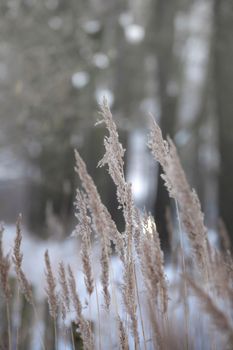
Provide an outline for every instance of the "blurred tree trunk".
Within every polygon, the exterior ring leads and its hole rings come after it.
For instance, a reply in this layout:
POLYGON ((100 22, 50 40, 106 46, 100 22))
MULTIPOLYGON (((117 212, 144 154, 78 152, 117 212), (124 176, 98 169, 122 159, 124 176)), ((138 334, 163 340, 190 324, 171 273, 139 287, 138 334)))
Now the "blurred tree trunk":
MULTIPOLYGON (((173 82, 175 63, 175 58, 173 53, 174 35, 174 21, 177 8, 177 1, 174 0, 169 6, 163 0, 159 0, 153 5, 150 26, 151 40, 150 38, 149 43, 152 47, 153 52, 157 57, 158 67, 159 97, 161 113, 161 119, 160 124, 164 137, 168 135, 172 138, 174 135, 174 131, 176 115, 176 107, 177 99, 176 95, 172 94, 169 88, 173 82)), ((155 217, 158 230, 161 236, 162 248, 166 251, 169 247, 169 242, 166 218, 166 209, 170 204, 168 193, 164 185, 164 182, 161 178, 161 167, 159 173, 157 192, 157 196, 155 206, 155 217)))
POLYGON ((233 39, 232 35, 233 31, 233 2, 230 0, 215 0, 215 73, 216 103, 219 128, 219 146, 221 162, 220 166, 219 183, 219 200, 220 216, 224 221, 228 230, 231 235, 231 241, 233 241, 233 222, 232 218, 233 210, 233 188, 232 184, 233 174, 233 159, 232 155, 233 143, 233 90, 232 86, 233 78, 233 69, 232 65, 233 59, 233 39))

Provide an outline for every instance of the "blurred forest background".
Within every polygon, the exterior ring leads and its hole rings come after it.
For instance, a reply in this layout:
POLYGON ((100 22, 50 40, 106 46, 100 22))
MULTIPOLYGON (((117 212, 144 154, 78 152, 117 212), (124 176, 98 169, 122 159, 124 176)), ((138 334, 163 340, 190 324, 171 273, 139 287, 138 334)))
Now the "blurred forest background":
MULTIPOLYGON (((20 211, 29 231, 41 237, 61 238, 68 235, 74 226, 73 205, 77 183, 74 171, 74 148, 78 149, 85 160, 103 199, 115 219, 119 217, 113 184, 104 170, 95 168, 103 153, 103 128, 93 126, 98 118, 98 104, 106 95, 120 131, 121 140, 126 148, 126 176, 132 183, 135 200, 140 209, 145 207, 154 214, 165 246, 167 233, 166 222, 166 208, 169 204, 169 198, 158 175, 160 171, 151 158, 147 149, 147 127, 150 113, 158 120, 165 135, 170 135, 175 141, 190 183, 197 191, 206 215, 206 224, 213 230, 217 227, 219 216, 223 219, 233 239, 233 123, 233 0, 125 0, 2 0, 0 4, 0 107, 0 219, 8 223, 14 223, 20 211)), ((116 219, 121 229, 121 220, 116 219)))

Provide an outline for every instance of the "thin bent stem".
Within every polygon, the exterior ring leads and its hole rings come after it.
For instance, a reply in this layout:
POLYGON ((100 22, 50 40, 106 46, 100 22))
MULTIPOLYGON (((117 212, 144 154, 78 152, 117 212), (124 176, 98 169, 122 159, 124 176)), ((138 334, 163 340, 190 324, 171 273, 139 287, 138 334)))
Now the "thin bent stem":
POLYGON ((110 259, 110 282, 112 293, 113 298, 112 298, 114 306, 116 316, 117 315, 119 315, 119 311, 117 299, 116 293, 114 285, 114 272, 112 266, 112 262, 110 259))
POLYGON ((57 331, 57 327, 56 320, 54 317, 54 329, 55 343, 55 350, 58 350, 58 344, 57 331))
POLYGON ((114 306, 116 315, 119 315, 117 298, 115 289, 114 284, 114 277, 115 279, 114 272, 112 266, 112 262, 110 259, 110 277, 111 275, 110 280, 111 287, 113 298, 114 306))
POLYGON ((11 329, 10 314, 9 306, 9 302, 7 299, 6 305, 7 317, 8 333, 8 342, 9 350, 13 349, 12 348, 11 329))
POLYGON ((144 326, 143 318, 142 313, 140 301, 139 296, 138 286, 136 273, 135 268, 135 264, 134 267, 134 275, 136 288, 136 292, 138 301, 139 311, 141 323, 143 337, 144 345, 144 349, 147 350, 146 341, 144 326))
MULTIPOLYGON (((186 276, 186 269, 185 258, 184 253, 185 255, 184 246, 183 233, 179 211, 178 203, 176 199, 175 198, 175 203, 176 207, 177 215, 179 230, 179 236, 181 249, 182 263, 182 270, 183 276, 186 276)), ((186 348, 189 349, 189 340, 188 336, 189 332, 188 317, 189 311, 187 301, 187 283, 185 278, 184 280, 184 300, 185 324, 186 344, 186 348)))
POLYGON ((99 341, 99 350, 101 350, 101 338, 100 323, 100 310, 99 305, 98 294, 97 290, 96 281, 94 282, 95 284, 95 289, 96 297, 97 307, 98 321, 98 325, 99 341))
MULTIPOLYGON (((98 321, 98 325, 99 341, 99 350, 101 350, 101 339, 100 322, 100 312, 98 296, 97 287, 95 279, 94 280, 94 286, 96 297, 97 309, 98 321)), ((89 294, 89 310, 91 316, 91 304, 90 300, 91 296, 89 294)), ((91 264, 93 267, 93 258, 91 255, 91 264)), ((89 240, 89 249, 91 249, 91 245, 89 240)))
POLYGON ((89 318, 91 321, 91 316, 92 312, 91 307, 91 296, 89 293, 89 305, 88 303, 89 309, 89 318))
POLYGON ((67 348, 67 328, 65 324, 65 322, 63 319, 63 323, 64 335, 64 350, 68 349, 67 348))
POLYGON ((19 307, 20 299, 20 295, 19 286, 17 289, 17 319, 16 334, 16 350, 18 350, 19 344, 19 318, 18 320, 19 314, 19 307))
POLYGON ((71 333, 71 337, 72 345, 73 350, 75 350, 75 345, 73 331, 72 326, 72 322, 71 325, 70 329, 71 333))
MULTIPOLYGON (((39 323, 39 318, 36 307, 33 301, 32 304, 32 305, 35 317, 37 322, 39 323)), ((43 349, 44 350, 46 350, 43 340, 42 335, 40 329, 39 330, 39 337, 41 345, 43 349)))

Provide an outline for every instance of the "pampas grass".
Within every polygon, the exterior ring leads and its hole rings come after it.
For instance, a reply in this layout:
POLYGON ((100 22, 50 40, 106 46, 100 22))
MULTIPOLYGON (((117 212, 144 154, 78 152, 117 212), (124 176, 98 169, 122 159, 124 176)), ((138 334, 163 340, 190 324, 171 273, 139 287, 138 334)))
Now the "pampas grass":
POLYGON ((12 259, 14 264, 16 274, 19 287, 22 293, 25 297, 28 302, 32 304, 33 304, 33 300, 32 287, 25 274, 22 267, 23 255, 21 251, 22 234, 21 229, 21 223, 22 217, 20 214, 19 216, 16 223, 16 232, 14 244, 13 253, 12 259))
MULTIPOLYGON (((116 196, 125 221, 125 229, 120 233, 108 210, 102 202, 97 189, 79 153, 75 151, 75 170, 81 181, 81 187, 76 191, 75 212, 77 224, 72 237, 81 241, 80 257, 80 271, 61 261, 57 271, 52 267, 48 250, 45 254, 45 275, 46 291, 51 319, 54 323, 55 339, 54 347, 59 348, 59 331, 64 333, 64 327, 75 325, 75 330, 70 336, 66 335, 66 344, 78 349, 75 338, 81 339, 82 347, 87 350, 96 349, 145 349, 231 349, 233 338, 233 317, 231 309, 233 305, 233 266, 227 234, 224 230, 223 250, 211 246, 197 194, 190 188, 180 162, 175 145, 171 140, 164 140, 159 126, 153 120, 151 124, 148 143, 153 156, 161 165, 164 172, 162 176, 171 198, 175 201, 179 225, 173 225, 170 214, 168 223, 172 236, 177 235, 180 240, 179 248, 171 250, 171 264, 166 266, 155 221, 150 213, 141 212, 134 203, 131 184, 127 183, 124 172, 124 150, 119 140, 117 128, 105 98, 100 108, 101 123, 105 124, 108 135, 104 139, 105 153, 98 166, 105 166, 116 187, 116 196), (192 253, 190 258, 182 242, 186 236, 192 253), (84 278, 85 296, 79 294, 79 283, 84 278), (119 273, 117 283, 112 261, 117 263, 119 273), (174 227, 179 226, 179 236, 174 227)), ((22 234, 21 229, 21 216, 16 223, 16 234, 12 257, 13 264, 20 290, 29 302, 36 308, 32 287, 22 268, 23 256, 21 249, 22 234)), ((9 281, 9 274, 11 266, 11 255, 4 253, 1 241, 3 230, 1 228, 0 245, 0 273, 2 290, 6 300, 10 303, 11 288, 9 281)), ((9 350, 11 347, 11 326, 9 321, 8 326, 9 350)))
POLYGON ((84 349, 89 350, 95 349, 94 348, 94 344, 93 335, 91 327, 90 322, 86 320, 83 316, 82 310, 82 306, 79 295, 77 291, 75 279, 71 268, 68 264, 68 281, 70 289, 71 298, 76 315, 76 322, 78 325, 78 329, 80 332, 83 342, 84 349))
POLYGON ((59 282, 61 287, 61 291, 59 301, 59 303, 61 307, 62 319, 65 320, 68 312, 70 311, 70 296, 69 292, 67 279, 65 267, 63 262, 60 262, 59 265, 59 282))
POLYGON ((4 296, 5 296, 6 304, 7 323, 8 335, 8 348, 11 349, 12 347, 11 323, 10 310, 10 306, 9 302, 12 295, 11 289, 9 281, 9 272, 11 264, 10 259, 10 254, 4 255, 2 241, 2 237, 4 232, 4 228, 1 224, 0 229, 0 276, 1 284, 4 296))
POLYGON ((10 253, 4 255, 3 248, 2 237, 4 233, 4 228, 1 224, 0 229, 0 276, 2 289, 7 302, 9 302, 10 298, 12 295, 11 289, 9 281, 9 272, 11 264, 10 259, 10 253))

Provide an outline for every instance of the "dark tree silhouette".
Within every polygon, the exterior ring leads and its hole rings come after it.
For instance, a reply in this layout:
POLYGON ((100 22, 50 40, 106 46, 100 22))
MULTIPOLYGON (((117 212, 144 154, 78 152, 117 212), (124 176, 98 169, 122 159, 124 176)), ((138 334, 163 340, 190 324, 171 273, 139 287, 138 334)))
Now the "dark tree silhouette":
POLYGON ((232 101, 233 95, 233 88, 232 84, 233 78, 233 69, 232 65, 233 59, 233 41, 232 37, 233 27, 233 3, 229 0, 216 0, 215 5, 215 77, 216 99, 219 130, 220 169, 219 178, 219 201, 220 215, 225 223, 228 230, 231 236, 231 241, 233 241, 233 188, 232 184, 233 174, 233 160, 232 153, 233 145, 233 105, 232 101))

